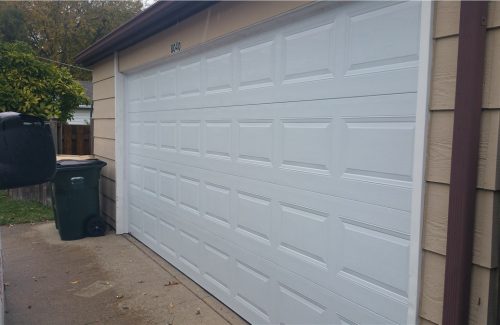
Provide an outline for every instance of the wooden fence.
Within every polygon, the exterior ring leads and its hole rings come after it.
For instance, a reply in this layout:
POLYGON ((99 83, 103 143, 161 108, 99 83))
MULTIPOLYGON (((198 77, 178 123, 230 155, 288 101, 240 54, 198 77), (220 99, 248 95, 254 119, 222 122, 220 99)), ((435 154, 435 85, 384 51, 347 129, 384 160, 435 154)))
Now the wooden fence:
MULTIPOLYGON (((91 154, 91 127, 88 125, 74 125, 60 124, 57 126, 58 132, 52 132, 57 134, 59 138, 57 142, 58 146, 57 154, 78 155, 87 155, 91 154)), ((44 183, 44 184, 12 189, 8 190, 8 196, 14 199, 36 201, 47 206, 51 206, 50 183, 44 183)))
POLYGON ((59 134, 63 136, 61 136, 60 147, 58 151, 59 154, 80 155, 87 155, 91 154, 91 138, 90 134, 91 128, 89 125, 71 125, 65 124, 61 126, 61 131, 59 134))
POLYGON ((8 189, 8 197, 18 200, 35 201, 40 203, 46 206, 51 206, 51 198, 50 183, 46 183, 38 185, 24 187, 13 189, 8 189))

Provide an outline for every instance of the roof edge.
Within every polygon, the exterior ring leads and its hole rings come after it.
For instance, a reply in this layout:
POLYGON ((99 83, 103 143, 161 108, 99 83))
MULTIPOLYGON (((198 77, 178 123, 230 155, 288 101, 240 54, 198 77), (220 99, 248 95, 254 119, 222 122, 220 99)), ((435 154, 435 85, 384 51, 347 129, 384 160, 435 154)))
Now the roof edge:
POLYGON ((117 51, 127 48, 185 19, 213 5, 217 1, 158 1, 150 7, 124 23, 79 53, 75 58, 75 62, 84 66, 88 66, 92 65, 117 51))

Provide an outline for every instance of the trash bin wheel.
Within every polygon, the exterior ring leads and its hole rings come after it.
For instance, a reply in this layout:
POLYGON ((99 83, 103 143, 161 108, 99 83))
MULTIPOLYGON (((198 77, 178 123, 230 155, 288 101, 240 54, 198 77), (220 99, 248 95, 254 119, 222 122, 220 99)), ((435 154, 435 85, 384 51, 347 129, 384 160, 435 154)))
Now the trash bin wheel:
POLYGON ((106 230, 106 224, 103 218, 96 216, 91 216, 87 221, 85 225, 85 229, 88 236, 95 237, 104 235, 106 230))

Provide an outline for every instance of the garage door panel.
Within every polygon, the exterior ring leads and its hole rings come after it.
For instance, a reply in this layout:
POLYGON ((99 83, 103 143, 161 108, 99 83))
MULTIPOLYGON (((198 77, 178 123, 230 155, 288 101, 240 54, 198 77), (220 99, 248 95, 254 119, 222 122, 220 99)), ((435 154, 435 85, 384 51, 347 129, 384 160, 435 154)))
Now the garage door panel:
POLYGON ((418 35, 419 3, 396 4, 389 6, 383 3, 374 3, 360 7, 343 4, 317 6, 304 11, 300 17, 280 21, 255 31, 256 35, 248 33, 246 38, 227 45, 216 46, 202 54, 185 54, 181 61, 175 58, 159 70, 155 67, 145 71, 137 77, 140 84, 143 79, 149 84, 153 73, 163 86, 154 100, 150 100, 151 88, 144 89, 143 93, 138 95, 135 81, 129 83, 127 90, 132 92, 130 111, 172 110, 202 107, 226 106, 304 100, 412 92, 416 90, 416 67, 418 59, 418 35), (370 45, 370 52, 364 49, 370 45), (312 54, 316 59, 310 60, 312 54))
POLYGON ((129 103, 129 112, 145 112, 196 108, 201 106, 206 108, 215 107, 226 107, 238 105, 247 105, 264 104, 280 102, 322 99, 328 98, 333 99, 363 96, 372 96, 397 93, 413 93, 417 84, 416 76, 417 68, 406 68, 398 70, 364 74, 313 81, 309 81, 306 88, 302 82, 288 83, 280 87, 275 86, 263 88, 247 89, 231 92, 223 92, 204 95, 201 99, 194 97, 163 99, 158 99, 153 101, 129 103))
POLYGON ((171 129, 169 134, 180 134, 176 150, 163 150, 160 144, 168 141, 160 138, 156 147, 130 145, 129 150, 131 154, 143 155, 148 157, 251 178, 256 178, 279 184, 312 190, 327 194, 344 197, 403 210, 409 211, 411 198, 411 182, 414 124, 414 94, 377 97, 274 104, 253 106, 165 112, 153 112, 130 115, 130 125, 150 120, 169 121, 171 129))
POLYGON ((178 54, 165 63, 126 76, 126 165, 129 225, 131 233, 251 322, 293 324, 308 323, 361 324, 407 323, 411 200, 414 144, 420 4, 416 2, 400 3, 321 3, 217 41, 205 48, 178 54))
POLYGON ((407 2, 372 10, 362 9, 361 11, 353 10, 348 13, 347 42, 347 75, 376 72, 381 70, 406 68, 415 66, 418 58, 418 42, 413 41, 419 38, 419 28, 420 12, 418 4, 407 2), (366 51, 368 44, 370 49, 366 51))
MULTIPOLYGON (((310 281, 248 251, 244 250, 222 238, 215 237, 201 228, 190 224, 184 220, 176 220, 179 228, 177 241, 180 249, 176 259, 159 248, 159 253, 200 284, 209 289, 220 299, 231 297, 235 300, 228 301, 229 306, 235 308, 234 301, 240 304, 239 311, 245 318, 253 322, 284 320, 284 323, 299 324, 302 319, 316 320, 320 323, 341 323, 347 321, 370 324, 390 324, 389 320, 358 306, 310 281), (201 253, 203 257, 195 262, 193 255, 201 253)), ((391 308, 397 307, 393 301, 380 301, 380 297, 372 307, 376 310, 388 310, 387 314, 393 319, 399 319, 404 322, 405 312, 391 312, 391 308)), ((355 292, 361 288, 353 288, 351 284, 339 284, 337 290, 342 290, 342 286, 348 287, 355 292)))
MULTIPOLYGON (((390 304, 398 311, 404 306, 407 294, 406 282, 409 236, 406 231, 409 220, 408 214, 394 210, 280 186, 264 182, 251 180, 185 166, 175 166, 137 156, 133 163, 148 163, 154 169, 160 167, 177 170, 180 176, 190 180, 195 179, 201 184, 201 197, 207 197, 199 210, 204 213, 195 217, 185 212, 181 205, 171 220, 174 224, 180 221, 192 228, 205 229, 214 238, 223 238, 239 248, 252 252, 287 269, 291 269, 317 283, 354 301, 362 299, 364 304, 373 305, 374 310, 390 304), (222 227, 220 220, 206 215, 211 210, 213 215, 227 213, 229 204, 230 208, 227 222, 222 227), (218 191, 212 206, 206 205, 211 191, 218 191), (368 251, 370 256, 359 260, 360 255, 365 256, 368 251)), ((180 243, 186 251, 181 260, 193 273, 202 266, 190 262, 196 259, 199 240, 191 231, 183 233, 180 243)), ((148 207, 157 206, 156 211, 168 211, 167 203, 160 205, 142 191, 133 195, 142 197, 142 204, 148 207)))
POLYGON ((177 228, 173 222, 173 218, 169 217, 167 213, 163 212, 160 216, 158 223, 158 248, 161 253, 164 257, 169 259, 173 258, 177 258, 177 254, 179 242, 178 233, 177 228))

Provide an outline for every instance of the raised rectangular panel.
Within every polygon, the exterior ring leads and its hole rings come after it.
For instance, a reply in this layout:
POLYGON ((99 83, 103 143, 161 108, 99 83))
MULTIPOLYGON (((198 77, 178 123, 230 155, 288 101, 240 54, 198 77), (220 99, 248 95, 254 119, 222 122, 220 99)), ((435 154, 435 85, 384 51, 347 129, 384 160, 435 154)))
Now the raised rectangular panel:
POLYGON ((142 145, 141 130, 141 122, 132 122, 128 125, 130 125, 129 133, 129 141, 131 145, 139 146, 142 145))
POLYGON ((199 61, 190 64, 184 65, 179 66, 179 88, 181 96, 193 96, 201 94, 201 65, 199 61))
POLYGON ((157 241, 156 240, 157 222, 157 218, 153 215, 148 212, 144 211, 143 215, 144 221, 144 234, 147 238, 149 240, 153 242, 157 241))
POLYGON ((224 54, 212 57, 206 59, 207 77, 207 85, 206 87, 207 93, 214 93, 227 92, 232 90, 232 53, 226 53, 224 54))
POLYGON ((278 249, 282 252, 298 259, 305 263, 311 264, 322 269, 327 269, 327 259, 329 244, 329 228, 327 222, 328 213, 313 210, 309 208, 283 203, 282 202, 281 207, 280 229, 279 233, 280 239, 278 249))
POLYGON ((333 63, 335 58, 334 45, 334 23, 310 29, 286 36, 284 40, 285 45, 283 54, 284 58, 283 62, 284 66, 284 83, 302 81, 310 81, 323 79, 333 77, 334 71, 333 63), (312 54, 314 59, 310 58, 312 54))
POLYGON ((180 149, 183 153, 199 155, 200 153, 200 121, 181 121, 180 126, 180 149))
POLYGON ((130 225, 138 232, 142 232, 143 227, 142 225, 143 223, 142 212, 140 208, 131 204, 129 205, 130 221, 130 225))
POLYGON ((159 73, 158 83, 159 93, 160 98, 166 99, 169 98, 175 98, 177 90, 176 83, 176 69, 174 68, 172 69, 166 70, 159 73))
POLYGON ((199 214, 199 200, 200 182, 199 180, 183 176, 181 176, 180 179, 179 198, 180 206, 184 209, 190 212, 195 214, 199 214))
POLYGON ((268 166, 271 166, 273 150, 273 120, 240 120, 238 123, 239 138, 238 147, 238 161, 257 164, 268 166))
POLYGON ((158 228, 159 234, 158 238, 159 244, 162 250, 166 252, 173 257, 177 256, 176 249, 177 243, 178 245, 177 233, 175 225, 171 223, 160 218, 158 224, 158 228))
POLYGON ((358 70, 363 70, 368 69, 372 72, 398 68, 402 68, 416 66, 418 58, 419 39, 420 3, 414 2, 392 5, 383 8, 350 17, 348 33, 348 65, 347 70, 354 73, 358 70))
POLYGON ((129 181, 132 186, 137 188, 140 189, 142 188, 142 167, 138 165, 132 164, 130 164, 129 171, 129 181))
POLYGON ((237 195, 237 225, 236 232, 265 244, 270 244, 270 239, 272 216, 271 203, 271 199, 262 196, 243 192, 239 192, 237 195))
POLYGON ((183 229, 179 231, 180 236, 179 255, 179 259, 182 263, 190 268, 193 272, 199 273, 200 271, 199 259, 200 253, 200 242, 199 238, 183 229))
POLYGON ((172 173, 160 171, 159 176, 159 194, 161 199, 174 206, 176 205, 177 189, 176 175, 172 173))
POLYGON ((272 289, 270 285, 270 277, 261 270, 257 269, 255 265, 250 266, 249 264, 237 260, 235 273, 236 295, 235 299, 266 323, 270 323, 270 308, 272 301, 272 289))
POLYGON ((144 146, 151 147, 157 147, 157 123, 155 122, 144 122, 142 128, 142 136, 144 140, 144 146))
POLYGON ((231 274, 232 270, 230 263, 230 258, 229 254, 223 251, 220 247, 216 247, 207 243, 203 243, 203 254, 208 262, 205 266, 205 271, 203 275, 207 280, 219 289, 223 291, 228 294, 230 294, 230 290, 228 282, 231 278, 231 274))
POLYGON ((176 130, 177 126, 176 121, 164 121, 160 122, 159 126, 160 132, 159 130, 160 137, 159 141, 160 147, 161 149, 172 150, 176 150, 176 130))
POLYGON ((205 144, 205 151, 206 155, 212 158, 230 159, 231 135, 231 120, 221 120, 219 121, 206 121, 205 144))
POLYGON ((156 75, 153 73, 147 74, 149 75, 144 76, 141 82, 142 88, 143 100, 147 101, 148 100, 152 100, 156 99, 156 75))
POLYGON ((207 183, 205 186, 205 213, 204 217, 209 221, 224 227, 229 228, 230 226, 229 217, 230 219, 230 192, 229 188, 211 183, 207 183))
POLYGON ((156 170, 151 168, 145 167, 143 171, 144 191, 151 195, 156 196, 157 194, 157 178, 158 178, 156 170))
POLYGON ((325 323, 324 316, 328 308, 321 303, 303 293, 289 287, 283 284, 279 284, 279 297, 277 300, 279 304, 279 308, 281 312, 280 315, 281 324, 321 324, 325 323))
POLYGON ((330 171, 332 152, 332 138, 331 119, 327 118, 305 118, 303 119, 286 119, 282 120, 283 126, 283 132, 282 157, 281 168, 328 175, 330 171))
POLYGON ((128 95, 131 103, 132 102, 136 102, 140 100, 141 100, 141 85, 140 78, 136 76, 128 79, 128 95))
POLYGON ((409 240, 408 236, 341 217, 343 224, 343 251, 341 259, 342 270, 340 271, 339 275, 362 286, 371 286, 379 289, 383 289, 389 292, 407 298, 408 272, 409 250, 409 240))
POLYGON ((240 51, 240 89, 255 88, 270 86, 272 86, 274 82, 274 72, 275 68, 274 61, 274 51, 275 45, 273 41, 263 43, 245 48, 240 51))
POLYGON ((351 118, 343 118, 345 125, 344 133, 342 141, 343 145, 341 156, 345 162, 345 168, 343 177, 364 181, 369 180, 401 186, 411 186, 413 157, 413 144, 415 124, 413 117, 355 117, 351 118))

